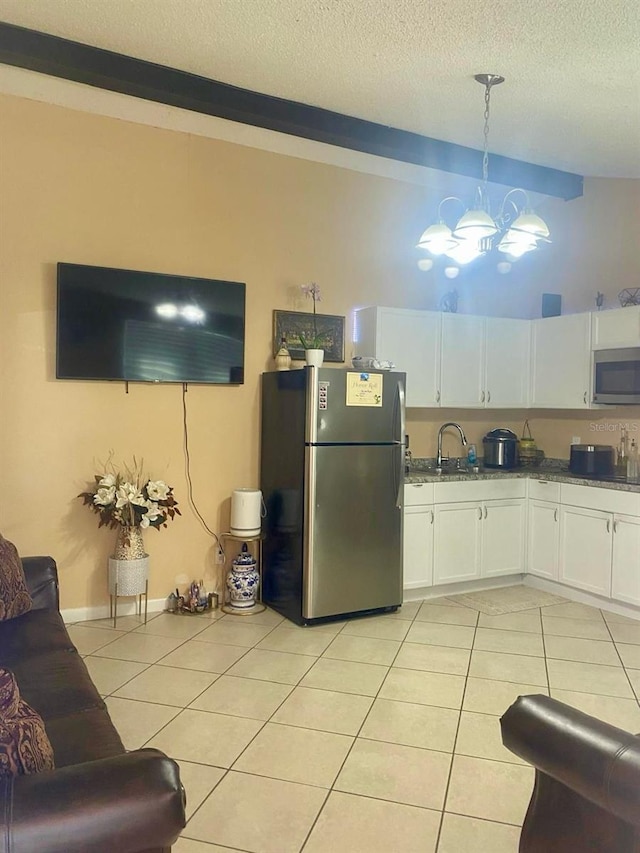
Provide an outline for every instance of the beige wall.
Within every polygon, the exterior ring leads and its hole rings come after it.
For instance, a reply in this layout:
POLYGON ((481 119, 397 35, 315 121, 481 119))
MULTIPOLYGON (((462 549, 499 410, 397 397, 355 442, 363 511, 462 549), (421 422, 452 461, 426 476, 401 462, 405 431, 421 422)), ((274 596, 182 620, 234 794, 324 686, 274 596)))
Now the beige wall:
MULTIPOLYGON (((55 381, 55 266, 58 260, 245 281, 247 285, 246 384, 239 388, 190 386, 187 399, 194 496, 208 524, 218 531, 226 529, 232 488, 258 485, 259 373, 271 366, 272 309, 304 309, 297 285, 314 280, 322 286, 322 311, 347 315, 347 337, 353 308, 371 303, 434 309, 450 282, 417 270, 414 241, 425 225, 426 191, 412 185, 185 134, 156 129, 2 95, 0 111, 0 528, 25 554, 53 553, 60 566, 63 608, 106 603, 105 564, 116 534, 97 527, 97 519, 74 497, 85 488, 111 450, 120 461, 143 456, 148 474, 172 483, 184 514, 168 530, 147 532, 146 544, 152 558, 151 598, 166 595, 177 584, 215 573, 212 542, 188 507, 182 440, 181 388, 132 385, 126 395, 122 384, 55 381)), ((592 292, 580 303, 586 275, 600 254, 593 241, 603 197, 607 216, 615 199, 628 211, 638 182, 589 182, 585 200, 558 207, 558 222, 567 216, 569 248, 563 274, 549 286, 490 276, 474 284, 476 296, 461 300, 460 311, 530 317, 541 290, 562 290, 576 310, 590 308, 592 292)), ((477 443, 487 428, 498 424, 520 429, 524 412, 506 412, 499 416, 442 410, 435 412, 409 411, 409 430, 415 455, 432 455, 437 426, 452 415, 468 426, 477 443)), ((558 455, 576 429, 574 420, 551 414, 531 420, 535 436, 550 455, 558 455)), ((622 248, 606 266, 610 293, 638 279, 631 253, 622 248)), ((619 226, 634 231, 624 219, 619 226)))

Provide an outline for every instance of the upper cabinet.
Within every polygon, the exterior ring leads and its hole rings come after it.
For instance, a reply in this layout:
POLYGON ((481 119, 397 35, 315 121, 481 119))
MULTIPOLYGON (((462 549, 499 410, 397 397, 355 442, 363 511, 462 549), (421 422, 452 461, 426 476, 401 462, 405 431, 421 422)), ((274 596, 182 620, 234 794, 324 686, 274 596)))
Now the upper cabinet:
POLYGON ((379 359, 393 361, 396 371, 406 372, 406 406, 411 407, 427 407, 439 405, 440 385, 440 313, 402 309, 375 307, 368 307, 357 312, 357 330, 356 355, 373 356, 379 359))
POLYGON ((485 318, 485 370, 484 385, 486 405, 489 408, 522 408, 527 406, 529 401, 531 322, 527 320, 504 318, 485 318))
POLYGON ((532 322, 532 367, 531 406, 541 408, 561 408, 580 409, 589 408, 591 393, 591 315, 587 313, 540 319, 532 322))
POLYGON ((441 406, 452 407, 484 407, 486 396, 483 392, 484 378, 485 317, 448 313, 442 313, 442 323, 441 406))
POLYGON ((511 408, 526 407, 528 400, 530 361, 530 321, 505 318, 488 318, 470 315, 442 314, 442 327, 441 405, 450 407, 511 408))
POLYGON ((640 306, 629 306, 624 308, 592 313, 592 346, 594 350, 610 348, 640 346, 640 306))
POLYGON ((377 307, 368 307, 357 312, 356 354, 392 361, 398 370, 407 373, 407 407, 437 407, 516 408, 527 406, 530 368, 530 322, 526 320, 377 307))

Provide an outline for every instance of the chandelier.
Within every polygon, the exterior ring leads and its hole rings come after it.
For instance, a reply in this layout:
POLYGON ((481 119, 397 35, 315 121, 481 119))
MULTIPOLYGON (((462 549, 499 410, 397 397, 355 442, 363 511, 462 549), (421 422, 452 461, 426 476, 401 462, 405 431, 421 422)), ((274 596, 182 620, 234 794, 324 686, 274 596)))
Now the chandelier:
MULTIPOLYGON (((488 191, 488 147, 491 89, 505 80, 503 76, 492 74, 478 74, 473 77, 485 87, 484 138, 482 169, 482 184, 477 187, 473 208, 468 208, 460 198, 453 196, 446 197, 439 203, 436 223, 428 227, 420 238, 416 248, 424 249, 432 256, 445 256, 459 265, 465 265, 486 254, 495 246, 505 259, 498 265, 499 272, 508 272, 512 262, 537 249, 543 243, 550 243, 550 232, 544 221, 531 210, 527 193, 521 187, 510 190, 503 199, 497 216, 491 215, 488 191), (445 220, 443 211, 448 207, 451 217, 456 206, 463 213, 451 229, 445 220)), ((451 279, 458 274, 458 267, 448 267, 445 272, 451 279)), ((429 269, 432 265, 431 261, 424 259, 418 262, 421 269, 429 269)))

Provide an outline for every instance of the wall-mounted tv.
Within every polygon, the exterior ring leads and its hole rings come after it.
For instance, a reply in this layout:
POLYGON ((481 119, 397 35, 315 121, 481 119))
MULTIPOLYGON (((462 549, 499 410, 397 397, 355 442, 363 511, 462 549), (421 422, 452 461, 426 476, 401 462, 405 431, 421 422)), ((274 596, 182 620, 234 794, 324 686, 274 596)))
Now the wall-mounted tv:
POLYGON ((139 382, 222 384, 240 384, 244 383, 245 283, 64 263, 59 263, 57 269, 57 329, 56 376, 60 379, 116 380, 139 382))

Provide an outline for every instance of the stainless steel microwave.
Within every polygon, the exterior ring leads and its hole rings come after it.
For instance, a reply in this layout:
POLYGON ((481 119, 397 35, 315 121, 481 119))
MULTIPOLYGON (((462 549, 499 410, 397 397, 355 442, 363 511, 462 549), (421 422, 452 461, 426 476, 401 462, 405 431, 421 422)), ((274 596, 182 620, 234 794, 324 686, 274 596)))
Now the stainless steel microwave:
POLYGON ((609 349, 594 351, 594 387, 593 402, 615 405, 640 405, 640 346, 631 348, 609 349))

